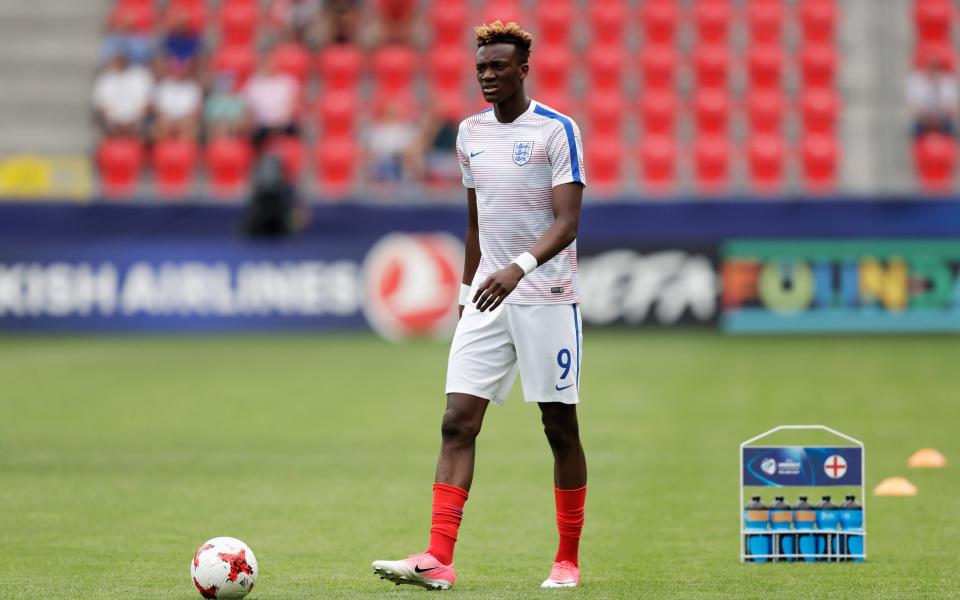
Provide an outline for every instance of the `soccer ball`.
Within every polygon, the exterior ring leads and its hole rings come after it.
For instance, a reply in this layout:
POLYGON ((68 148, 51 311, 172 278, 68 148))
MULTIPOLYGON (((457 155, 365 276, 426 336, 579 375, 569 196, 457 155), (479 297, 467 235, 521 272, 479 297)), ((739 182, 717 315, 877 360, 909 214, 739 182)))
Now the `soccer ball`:
POLYGON ((243 541, 230 537, 219 537, 206 541, 196 552, 191 563, 191 572, 193 583, 204 598, 235 599, 243 598, 253 589, 258 573, 257 561, 251 549, 243 541))

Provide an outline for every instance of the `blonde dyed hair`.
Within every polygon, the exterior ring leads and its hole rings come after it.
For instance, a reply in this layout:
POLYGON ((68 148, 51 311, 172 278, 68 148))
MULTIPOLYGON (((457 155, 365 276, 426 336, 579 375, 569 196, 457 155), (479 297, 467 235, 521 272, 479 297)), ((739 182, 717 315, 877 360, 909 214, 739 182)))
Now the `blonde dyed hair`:
POLYGON ((521 63, 526 62, 529 56, 534 38, 530 33, 524 30, 515 22, 511 21, 505 24, 500 19, 491 23, 482 25, 474 28, 478 48, 486 45, 498 43, 507 43, 516 46, 520 53, 521 63))

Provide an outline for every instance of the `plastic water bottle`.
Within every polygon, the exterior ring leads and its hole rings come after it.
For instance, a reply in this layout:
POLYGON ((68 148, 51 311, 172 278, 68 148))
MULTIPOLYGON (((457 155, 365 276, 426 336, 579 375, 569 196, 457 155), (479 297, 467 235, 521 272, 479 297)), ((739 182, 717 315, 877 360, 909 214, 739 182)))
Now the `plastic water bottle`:
MULTIPOLYGON (((851 532, 863 532, 863 513, 861 504, 855 501, 855 495, 847 495, 845 501, 841 505, 839 513, 841 523, 843 530, 851 532)), ((860 535, 841 535, 842 545, 840 554, 844 556, 844 560, 851 560, 859 562, 863 561, 862 557, 849 558, 850 555, 863 555, 863 537, 860 535)))
MULTIPOLYGON (((816 522, 818 530, 837 530, 839 522, 839 517, 837 506, 831 502, 831 496, 823 496, 821 502, 817 505, 816 516, 816 522)), ((836 534, 826 533, 817 535, 817 553, 823 555, 830 553, 835 555, 837 553, 836 534)))
MULTIPOLYGON (((761 500, 760 496, 753 496, 751 500, 746 506, 744 512, 744 521, 746 530, 752 532, 766 532, 769 520, 769 509, 761 500)), ((771 537, 769 533, 746 534, 746 549, 748 555, 765 555, 747 559, 753 562, 766 562, 770 559, 766 556, 771 554, 771 537)))
MULTIPOLYGON (((774 503, 770 504, 770 516, 771 528, 776 532, 786 532, 792 530, 793 514, 791 507, 785 502, 783 496, 777 496, 774 503)), ((778 538, 777 554, 784 555, 790 555, 794 554, 794 536, 785 533, 781 533, 774 538, 778 538)), ((794 557, 789 556, 784 560, 793 561, 794 557)))
POLYGON ((814 506, 808 502, 808 496, 800 496, 798 502, 794 507, 794 513, 793 518, 795 530, 798 532, 795 538, 794 547, 799 554, 805 555, 802 560, 808 562, 812 562, 816 560, 815 554, 817 553, 817 542, 814 532, 814 528, 816 521, 816 510, 814 506))

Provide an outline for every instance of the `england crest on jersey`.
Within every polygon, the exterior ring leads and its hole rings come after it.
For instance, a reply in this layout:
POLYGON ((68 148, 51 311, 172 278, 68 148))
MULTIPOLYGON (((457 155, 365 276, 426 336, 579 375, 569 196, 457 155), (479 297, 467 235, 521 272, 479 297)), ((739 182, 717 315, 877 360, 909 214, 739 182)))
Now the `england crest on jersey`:
POLYGON ((516 141, 514 146, 513 155, 513 160, 517 165, 522 166, 528 162, 531 157, 534 143, 533 141, 516 141))

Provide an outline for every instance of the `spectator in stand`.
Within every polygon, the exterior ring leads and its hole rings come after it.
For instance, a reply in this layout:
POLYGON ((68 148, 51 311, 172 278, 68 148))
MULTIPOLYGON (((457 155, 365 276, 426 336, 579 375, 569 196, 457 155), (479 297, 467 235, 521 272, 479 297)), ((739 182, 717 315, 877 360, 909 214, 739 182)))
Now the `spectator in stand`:
POLYGON ((351 43, 356 41, 357 36, 361 21, 360 4, 359 0, 323 0, 323 8, 321 16, 321 36, 320 43, 325 44, 329 42, 338 43, 351 43))
POLYGON ((169 59, 163 62, 164 74, 156 86, 153 93, 154 134, 156 139, 172 137, 183 137, 196 140, 199 130, 200 116, 203 103, 203 92, 201 86, 191 75, 191 69, 184 63, 169 59))
POLYGON ((445 115, 443 110, 437 108, 424 120, 416 136, 416 140, 411 149, 409 162, 412 176, 431 185, 447 185, 460 181, 460 169, 456 156, 455 148, 458 131, 458 122, 445 115))
POLYGON ((223 74, 216 77, 213 82, 213 88, 206 102, 204 118, 207 128, 207 139, 223 135, 249 135, 249 118, 246 101, 234 82, 234 77, 229 74, 223 74))
POLYGON ((267 18, 274 39, 283 39, 292 34, 296 40, 304 42, 312 46, 316 46, 317 42, 320 17, 319 0, 273 0, 268 11, 267 18))
POLYGON ((403 107, 395 102, 388 102, 384 105, 380 118, 371 125, 366 135, 366 153, 369 158, 369 167, 372 180, 377 183, 394 183, 402 181, 410 171, 411 156, 416 150, 416 128, 410 120, 403 118, 403 107))
POLYGON ((931 133, 939 133, 951 136, 955 135, 957 118, 960 107, 960 92, 956 75, 950 71, 944 58, 938 54, 933 54, 925 60, 924 68, 913 71, 909 76, 907 82, 907 100, 912 113, 913 125, 913 134, 915 138, 931 133))
POLYGON ((186 12, 177 10, 172 12, 168 26, 163 38, 162 47, 165 56, 191 66, 195 63, 202 49, 202 40, 199 32, 192 29, 189 20, 189 16, 186 12))
POLYGON ((120 51, 112 57, 110 63, 95 80, 93 97, 96 118, 107 135, 142 135, 149 108, 151 93, 154 81, 150 71, 142 65, 130 64, 127 55, 120 51))
POLYGON ((270 136, 276 134, 299 135, 297 121, 300 93, 299 83, 292 77, 275 69, 268 57, 261 57, 257 71, 247 83, 244 92, 244 97, 250 109, 254 128, 253 143, 259 149, 270 136))
POLYGON ((131 14, 120 11, 114 21, 110 22, 102 45, 101 56, 104 63, 108 62, 119 53, 125 54, 130 62, 143 65, 149 63, 153 48, 153 41, 148 32, 138 30, 131 14))

